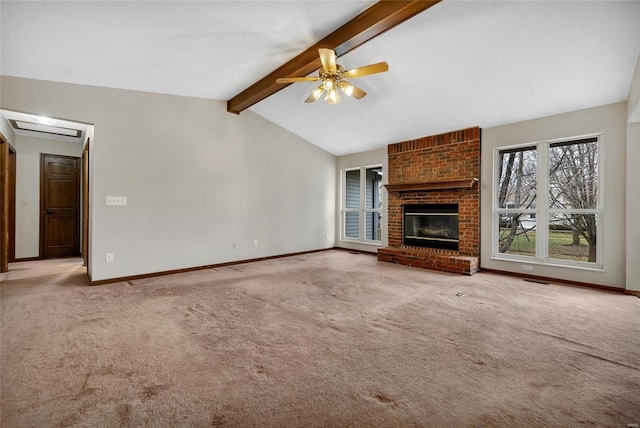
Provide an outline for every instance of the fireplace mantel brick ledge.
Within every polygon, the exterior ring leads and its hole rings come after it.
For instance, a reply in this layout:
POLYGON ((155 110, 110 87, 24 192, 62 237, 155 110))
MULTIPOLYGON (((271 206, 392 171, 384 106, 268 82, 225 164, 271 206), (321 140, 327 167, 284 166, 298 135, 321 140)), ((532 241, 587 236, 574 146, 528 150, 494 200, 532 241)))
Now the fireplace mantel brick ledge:
POLYGON ((389 183, 386 187, 388 191, 388 246, 378 250, 378 260, 440 271, 471 275, 477 272, 479 267, 480 231, 480 200, 477 179, 480 175, 480 153, 481 131, 479 127, 470 128, 388 145, 388 167, 389 183), (402 206, 406 204, 459 204, 459 251, 407 246, 403 244, 403 231, 402 206))
POLYGON ((448 181, 442 181, 419 183, 388 184, 383 186, 390 192, 394 192, 396 191, 400 192, 421 191, 434 190, 457 189, 471 188, 478 182, 478 178, 474 177, 469 179, 448 181))

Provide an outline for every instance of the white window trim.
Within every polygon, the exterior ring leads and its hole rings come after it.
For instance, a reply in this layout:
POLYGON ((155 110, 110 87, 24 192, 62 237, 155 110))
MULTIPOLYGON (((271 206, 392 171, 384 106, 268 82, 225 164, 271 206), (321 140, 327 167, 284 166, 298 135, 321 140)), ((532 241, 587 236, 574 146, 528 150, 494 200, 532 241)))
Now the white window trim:
POLYGON ((492 260, 508 261, 558 267, 565 267, 596 271, 604 271, 604 261, 605 257, 603 248, 604 234, 604 173, 603 169, 604 161, 604 133, 590 134, 547 140, 530 143, 498 147, 493 149, 492 221, 492 260), (598 151, 598 206, 594 209, 585 209, 565 210, 548 208, 548 151, 551 144, 597 137, 598 151), (537 165, 536 190, 537 198, 536 209, 504 208, 498 208, 498 195, 496 191, 496 186, 500 179, 499 174, 500 151, 536 146, 537 152, 537 165), (548 257, 548 215, 556 213, 564 213, 569 212, 579 214, 595 214, 597 219, 596 263, 556 259, 548 257), (531 256, 499 253, 499 240, 495 238, 499 235, 499 213, 527 213, 536 215, 536 256, 531 256))
MULTIPOLYGON (((365 215, 368 213, 380 213, 382 223, 384 219, 383 207, 377 208, 365 208, 366 202, 366 170, 372 168, 382 168, 383 164, 375 164, 358 167, 346 168, 341 170, 340 217, 341 221, 340 230, 341 228, 340 241, 345 242, 370 245, 379 247, 382 246, 382 240, 370 240, 365 238, 366 235, 365 230, 366 224, 365 215), (345 203, 346 191, 346 172, 355 170, 360 170, 360 206, 357 208, 347 208, 345 203), (359 212, 359 238, 346 237, 346 212, 359 212)), ((380 203, 383 204, 382 198, 380 203)))

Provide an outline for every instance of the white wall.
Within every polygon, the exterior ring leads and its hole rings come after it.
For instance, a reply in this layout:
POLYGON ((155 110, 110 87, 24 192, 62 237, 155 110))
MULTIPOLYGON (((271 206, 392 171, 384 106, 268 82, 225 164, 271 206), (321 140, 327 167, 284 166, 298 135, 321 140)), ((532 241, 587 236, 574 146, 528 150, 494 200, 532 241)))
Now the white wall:
MULTIPOLYGON (((379 165, 383 165, 383 183, 388 184, 388 165, 387 148, 383 148, 349 155, 341 156, 337 158, 337 169, 335 177, 336 207, 335 225, 336 223, 335 238, 336 246, 338 247, 377 253, 378 245, 373 245, 349 242, 341 240, 341 229, 340 231, 341 217, 340 209, 341 203, 341 170, 343 169, 360 167, 364 166, 379 165)), ((386 189, 383 192, 382 229, 382 246, 387 246, 387 233, 388 229, 387 218, 387 194, 386 189)))
POLYGON ((627 238, 625 223, 625 202, 626 110, 626 102, 614 104, 495 127, 482 129, 481 166, 481 267, 519 273, 525 272, 522 267, 523 263, 510 261, 492 260, 492 235, 493 149, 497 147, 603 132, 604 141, 602 153, 604 193, 603 240, 604 271, 585 270, 538 265, 534 265, 531 274, 542 276, 622 288, 625 288, 625 243, 627 238))
POLYGON ((27 258, 39 256, 40 188, 40 154, 52 154, 79 157, 82 155, 82 147, 79 143, 51 140, 17 135, 15 140, 16 158, 16 259, 27 258))
POLYGON ((627 183, 626 193, 627 207, 627 215, 626 222, 627 226, 626 267, 626 289, 631 291, 640 292, 640 164, 640 55, 639 55, 628 97, 627 106, 627 157, 626 161, 627 183))
POLYGON ((15 144, 15 134, 12 128, 6 119, 0 116, 0 132, 12 146, 15 144))
POLYGON ((93 280, 97 280, 332 247, 334 243, 325 235, 334 236, 336 160, 334 156, 249 111, 236 115, 227 113, 225 101, 173 96, 2 76, 1 108, 94 124, 94 138, 91 144, 91 249, 90 270, 93 280), (128 207, 105 206, 106 195, 128 196, 128 207), (106 252, 114 252, 114 263, 105 263, 106 252), (233 249, 234 241, 240 248, 233 249))

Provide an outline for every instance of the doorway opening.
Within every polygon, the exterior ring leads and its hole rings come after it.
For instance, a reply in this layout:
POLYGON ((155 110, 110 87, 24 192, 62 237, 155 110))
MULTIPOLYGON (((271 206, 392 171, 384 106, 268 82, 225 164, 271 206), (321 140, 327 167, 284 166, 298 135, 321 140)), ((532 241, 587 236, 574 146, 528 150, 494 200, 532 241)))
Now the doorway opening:
MULTIPOLYGON (((5 234, 4 218, 14 217, 14 240, 2 239, 0 253, 7 262, 20 262, 60 257, 82 257, 82 264, 90 275, 89 245, 90 213, 89 206, 90 194, 89 167, 91 163, 89 145, 93 143, 93 124, 51 118, 1 109, 0 118, 3 133, 17 154, 15 169, 17 180, 14 205, 5 210, 12 216, 3 216, 3 238, 5 234)), ((5 186, 3 182, 1 195, 5 195, 5 186)))

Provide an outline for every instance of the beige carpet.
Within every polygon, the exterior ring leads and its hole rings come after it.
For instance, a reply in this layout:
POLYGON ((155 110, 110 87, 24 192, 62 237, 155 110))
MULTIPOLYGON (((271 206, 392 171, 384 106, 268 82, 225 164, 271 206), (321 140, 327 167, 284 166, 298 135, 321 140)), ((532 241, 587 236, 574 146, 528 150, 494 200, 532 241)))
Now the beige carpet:
POLYGON ((469 278, 378 262, 374 256, 335 250, 118 284, 87 287, 79 259, 15 263, 1 284, 1 427, 277 426, 430 427, 625 427, 640 423, 640 299, 633 296, 576 287, 538 284, 504 276, 480 273, 469 278))

